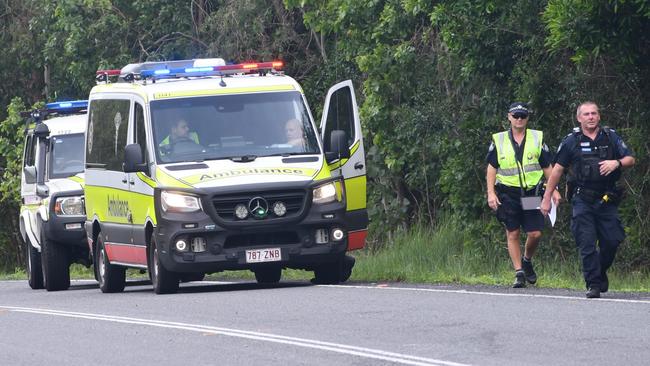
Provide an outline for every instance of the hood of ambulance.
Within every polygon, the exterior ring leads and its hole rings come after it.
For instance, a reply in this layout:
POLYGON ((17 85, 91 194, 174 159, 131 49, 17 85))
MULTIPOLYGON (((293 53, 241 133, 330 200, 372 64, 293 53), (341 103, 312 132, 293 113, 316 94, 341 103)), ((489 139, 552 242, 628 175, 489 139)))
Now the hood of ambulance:
POLYGON ((299 158, 305 156, 283 157, 279 156, 267 157, 260 157, 250 162, 235 162, 228 159, 206 161, 199 163, 177 163, 158 166, 157 179, 162 186, 203 188, 224 187, 240 185, 279 183, 286 182, 305 182, 323 179, 330 177, 330 173, 321 156, 315 155, 308 155, 318 159, 314 161, 304 162, 299 158))
POLYGON ((84 183, 84 177, 83 173, 80 173, 72 177, 51 179, 45 183, 50 188, 50 194, 55 193, 67 191, 82 190, 84 183))

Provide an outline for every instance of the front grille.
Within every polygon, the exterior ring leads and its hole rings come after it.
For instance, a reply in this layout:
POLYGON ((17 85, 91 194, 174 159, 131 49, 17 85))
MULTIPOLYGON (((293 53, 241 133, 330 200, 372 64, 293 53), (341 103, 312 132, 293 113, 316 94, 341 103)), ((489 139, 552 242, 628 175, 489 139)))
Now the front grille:
POLYGON ((305 190, 291 190, 293 191, 271 192, 258 192, 235 195, 221 196, 215 196, 212 201, 217 215, 221 220, 241 222, 252 221, 260 221, 250 215, 246 219, 242 220, 235 217, 235 208, 238 204, 242 204, 248 208, 250 200, 256 197, 261 197, 265 199, 268 204, 268 216, 260 220, 265 220, 279 218, 273 212, 272 208, 274 203, 280 201, 284 203, 287 209, 286 214, 281 217, 286 218, 291 218, 299 215, 303 208, 306 195, 305 190))
POLYGON ((268 247, 279 245, 296 244, 300 243, 300 240, 296 232, 285 231, 287 232, 270 232, 246 234, 241 234, 231 235, 226 238, 224 245, 224 249, 232 248, 261 246, 268 247))

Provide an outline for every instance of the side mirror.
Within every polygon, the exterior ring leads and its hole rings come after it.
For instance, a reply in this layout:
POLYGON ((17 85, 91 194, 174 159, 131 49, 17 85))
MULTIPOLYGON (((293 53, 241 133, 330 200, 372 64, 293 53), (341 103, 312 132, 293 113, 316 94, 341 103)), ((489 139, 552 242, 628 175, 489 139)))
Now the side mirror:
POLYGON ((342 130, 332 130, 330 137, 330 149, 332 150, 325 153, 327 162, 329 163, 338 159, 350 158, 350 152, 348 147, 347 136, 346 132, 342 130))
POLYGON ((36 193, 38 197, 44 198, 49 196, 49 188, 44 184, 38 184, 36 187, 36 193))
POLYGON ((136 143, 137 144, 130 144, 125 147, 125 156, 124 160, 123 169, 125 173, 140 172, 146 172, 147 166, 144 162, 140 145, 136 143))
POLYGON ((36 167, 34 166, 25 166, 23 170, 25 178, 25 183, 29 184, 33 184, 36 183, 37 179, 37 174, 36 167))

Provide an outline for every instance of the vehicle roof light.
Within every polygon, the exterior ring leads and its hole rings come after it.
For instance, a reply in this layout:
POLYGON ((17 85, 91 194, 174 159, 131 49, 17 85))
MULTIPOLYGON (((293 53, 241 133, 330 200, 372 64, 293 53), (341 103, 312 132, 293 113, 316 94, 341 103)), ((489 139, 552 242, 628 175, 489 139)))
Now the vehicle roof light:
POLYGON ((208 58, 206 59, 195 59, 193 63, 194 68, 195 67, 218 66, 222 66, 226 64, 223 58, 208 58))
MULTIPOLYGON (((227 65, 223 65, 212 66, 208 65, 212 59, 199 59, 194 61, 193 67, 169 67, 164 63, 155 64, 156 69, 140 70, 140 78, 151 78, 155 79, 164 78, 194 77, 203 76, 221 76, 240 73, 247 73, 255 71, 269 71, 282 68, 283 62, 279 61, 258 63, 247 63, 227 65)), ((180 61, 173 61, 177 66, 180 61)), ((171 61, 169 66, 173 65, 171 61)))
POLYGON ((46 104, 45 109, 49 114, 54 113, 63 114, 67 114, 79 112, 88 108, 88 100, 75 100, 73 101, 67 101, 55 102, 46 104))
POLYGON ((98 70, 96 71, 96 75, 102 75, 115 76, 119 76, 121 72, 121 70, 117 69, 109 69, 105 70, 98 70))

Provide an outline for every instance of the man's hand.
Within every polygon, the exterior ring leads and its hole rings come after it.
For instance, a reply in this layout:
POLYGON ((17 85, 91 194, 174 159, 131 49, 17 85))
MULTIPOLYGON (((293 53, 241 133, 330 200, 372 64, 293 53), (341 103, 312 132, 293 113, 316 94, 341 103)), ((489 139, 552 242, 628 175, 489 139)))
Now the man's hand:
POLYGON ((619 164, 618 160, 605 160, 600 162, 599 163, 600 167, 599 169, 600 171, 600 175, 605 176, 607 176, 619 168, 619 164))
MULTIPOLYGON (((541 213, 545 216, 547 216, 550 211, 551 207, 551 203, 549 198, 545 195, 545 196, 542 200, 541 204, 540 205, 540 209, 541 213)), ((553 194, 557 193, 557 191, 553 194)))
POLYGON ((553 193, 553 198, 552 196, 553 203, 557 206, 555 207, 559 206, 559 204, 562 198, 561 195, 558 190, 556 190, 553 193))
POLYGON ((496 211, 501 203, 497 196, 494 192, 488 192, 487 199, 488 204, 490 208, 494 211, 496 211))

